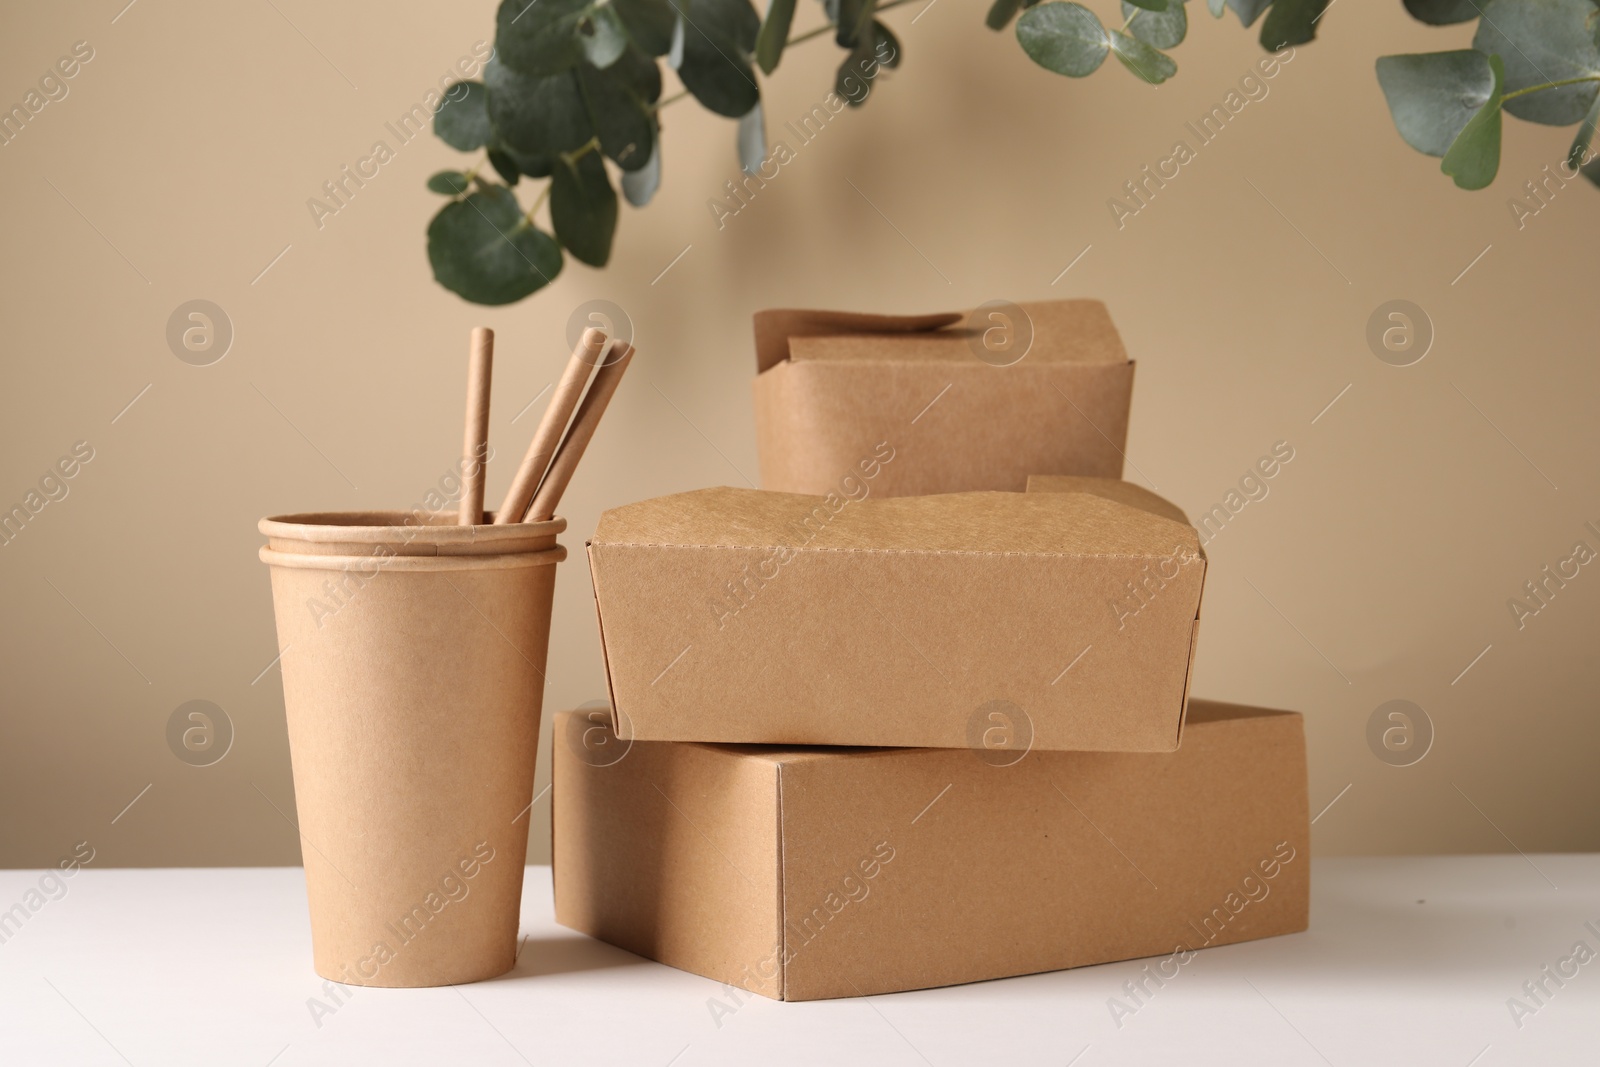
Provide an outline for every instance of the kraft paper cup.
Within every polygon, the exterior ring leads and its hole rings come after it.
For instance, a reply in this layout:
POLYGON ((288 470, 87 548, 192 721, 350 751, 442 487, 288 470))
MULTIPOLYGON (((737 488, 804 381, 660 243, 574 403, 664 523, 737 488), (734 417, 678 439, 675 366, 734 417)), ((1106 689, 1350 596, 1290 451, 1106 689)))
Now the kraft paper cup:
POLYGON ((435 986, 486 979, 511 970, 514 961, 556 565, 567 553, 555 541, 566 520, 491 526, 454 526, 452 516, 390 511, 292 515, 261 520, 258 529, 270 539, 259 555, 270 568, 316 973, 341 983, 393 987, 435 986))

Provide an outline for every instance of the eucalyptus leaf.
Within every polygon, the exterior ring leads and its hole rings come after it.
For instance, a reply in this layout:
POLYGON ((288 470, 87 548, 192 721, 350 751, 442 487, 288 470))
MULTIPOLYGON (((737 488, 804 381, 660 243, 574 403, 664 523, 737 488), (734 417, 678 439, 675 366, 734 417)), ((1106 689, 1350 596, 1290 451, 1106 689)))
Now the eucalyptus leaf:
POLYGON ((617 62, 602 72, 584 64, 576 72, 582 102, 588 117, 590 127, 599 138, 603 152, 625 170, 637 170, 646 165, 653 149, 658 127, 652 104, 660 95, 661 83, 659 70, 655 62, 631 47, 617 62))
POLYGON ((1124 0, 1124 6, 1133 6, 1151 12, 1166 12, 1173 6, 1181 7, 1182 0, 1168 0, 1124 0))
POLYGON ((757 61, 763 73, 770 74, 777 68, 791 28, 796 0, 769 0, 767 10, 758 33, 755 51, 757 61))
POLYGON ((1112 50, 1125 67, 1143 80, 1152 84, 1160 84, 1176 73, 1177 66, 1170 57, 1141 40, 1120 30, 1112 30, 1110 36, 1112 50))
POLYGON ((748 0, 673 0, 684 18, 684 45, 679 74, 684 86, 707 109, 730 118, 740 118, 760 99, 751 60, 761 22, 748 0))
POLYGON ((1489 57, 1494 81, 1489 98, 1467 123, 1445 154, 1440 169, 1452 177, 1458 187, 1469 190, 1483 189, 1491 184, 1497 173, 1500 161, 1502 123, 1501 102, 1504 80, 1504 68, 1498 55, 1489 57))
POLYGON ((1225 0, 1227 7, 1233 10, 1245 27, 1251 26, 1269 6, 1274 0, 1225 0))
POLYGON ((985 23, 990 29, 998 31, 1004 29, 1015 16, 1022 5, 1022 0, 994 0, 986 15, 985 23))
POLYGON ((875 20, 873 24, 875 35, 874 57, 886 68, 894 69, 899 66, 903 53, 899 40, 889 27, 881 21, 875 20))
POLYGON ((520 171, 514 159, 505 152, 496 148, 490 148, 487 153, 488 161, 508 186, 516 186, 520 176, 520 171))
POLYGON ((561 161, 554 170, 551 182, 550 205, 553 227, 560 242, 576 259, 596 267, 604 267, 608 261, 618 217, 618 202, 601 158, 597 153, 590 152, 573 162, 561 161))
POLYGON ((1209 12, 1215 18, 1221 18, 1226 9, 1226 0, 1207 0, 1209 12))
POLYGON ((495 146, 496 151, 509 159, 521 175, 529 177, 540 178, 548 177, 552 172, 557 157, 553 154, 521 151, 504 143, 500 143, 495 146))
POLYGON ((650 201, 659 187, 661 178, 660 144, 659 139, 655 142, 646 166, 638 170, 623 173, 620 182, 625 198, 633 207, 643 207, 650 201))
POLYGON ((1580 124, 1569 151, 1567 162, 1568 169, 1579 170, 1593 160, 1590 150, 1597 127, 1600 123, 1600 97, 1598 97, 1580 124))
POLYGON ((1188 27, 1186 10, 1182 2, 1174 2, 1167 10, 1160 12, 1137 6, 1129 0, 1122 0, 1122 12, 1127 23, 1127 31, 1142 41, 1156 48, 1172 48, 1182 43, 1186 36, 1188 27))
MULTIPOLYGON (((1473 42, 1474 49, 1501 56, 1505 69, 1505 88, 1507 93, 1553 82, 1600 74, 1600 53, 1595 44, 1597 10, 1593 0, 1491 0, 1486 6, 1473 42)), ((1597 82, 1589 82, 1534 92, 1507 101, 1504 109, 1520 119, 1552 125, 1569 125, 1582 119, 1597 96, 1597 82)))
POLYGON ((1430 156, 1444 156, 1473 116, 1477 114, 1494 92, 1496 79, 1490 57, 1474 49, 1447 52, 1379 57, 1376 64, 1377 74, 1398 132, 1411 147, 1430 156))
POLYGON ((1600 187, 1600 159, 1595 159, 1584 165, 1580 169, 1580 173, 1592 183, 1600 187))
MULTIPOLYGON (((527 156, 551 157, 558 153, 578 150, 595 135, 575 72, 569 70, 545 78, 524 75, 495 59, 484 67, 484 83, 488 91, 488 111, 497 138, 515 159, 527 156)), ((536 174, 540 169, 520 167, 524 173, 536 174)))
POLYGON ((1021 47, 1037 64, 1057 73, 1073 77, 1085 77, 1100 67, 1111 47, 1107 32, 1093 12, 1077 3, 1066 0, 1050 0, 1024 12, 1017 22, 1016 34, 1021 47))
POLYGON ((463 172, 452 170, 444 170, 436 173, 427 180, 427 188, 436 193, 453 196, 459 195, 466 192, 470 184, 468 177, 463 172))
POLYGON ((1446 25, 1468 21, 1480 17, 1482 7, 1489 0, 1404 0, 1404 6, 1411 15, 1418 20, 1431 25, 1446 25))
POLYGON ((690 30, 696 30, 721 42, 726 41, 739 51, 747 55, 752 53, 760 24, 760 19, 749 0, 670 0, 678 11, 683 14, 690 30))
POLYGON ((842 48, 853 48, 869 26, 875 10, 875 0, 839 0, 835 36, 836 43, 842 48))
POLYGON ((1259 41, 1266 50, 1273 52, 1308 43, 1314 40, 1319 22, 1333 0, 1274 0, 1262 25, 1259 41))
POLYGON ((629 46, 629 38, 620 15, 612 4, 604 4, 595 9, 589 18, 578 23, 577 30, 581 47, 588 62, 598 69, 605 69, 617 60, 629 46))
POLYGON ((591 0, 503 0, 498 9, 495 54, 497 59, 517 72, 536 77, 547 76, 570 69, 583 59, 583 48, 578 33, 578 25, 586 16, 591 0))
POLYGON ((616 11, 633 43, 648 56, 664 56, 670 51, 678 16, 668 0, 610 0, 611 5, 616 11))
POLYGON ((836 94, 846 100, 850 107, 858 107, 864 104, 875 86, 880 67, 892 68, 898 65, 901 53, 899 43, 887 26, 875 19, 866 33, 862 35, 836 71, 834 89, 836 94))
POLYGON ((667 58, 668 65, 675 71, 680 69, 683 61, 685 41, 685 19, 680 15, 676 15, 673 27, 667 58))
POLYGON ((451 85, 445 92, 444 102, 434 116, 433 129, 436 135, 452 147, 462 151, 472 151, 487 144, 491 136, 491 127, 487 109, 487 93, 482 84, 475 82, 459 82, 451 85))
POLYGON ((497 306, 521 300, 558 276, 563 263, 560 248, 552 238, 526 221, 513 193, 503 186, 489 186, 444 206, 428 226, 428 253, 434 276, 441 285, 474 303, 497 306))
POLYGON ((741 118, 737 126, 736 144, 742 170, 748 174, 756 174, 767 158, 766 135, 762 107, 759 102, 751 111, 741 118))
POLYGON ((834 92, 852 107, 858 107, 864 104, 872 89, 872 80, 863 78, 859 64, 871 61, 871 36, 869 35, 850 49, 836 71, 834 82, 834 92))
POLYGON ((605 72, 606 77, 626 86, 635 97, 648 104, 653 104, 660 100, 663 85, 660 68, 656 61, 638 48, 630 48, 619 61, 605 72))

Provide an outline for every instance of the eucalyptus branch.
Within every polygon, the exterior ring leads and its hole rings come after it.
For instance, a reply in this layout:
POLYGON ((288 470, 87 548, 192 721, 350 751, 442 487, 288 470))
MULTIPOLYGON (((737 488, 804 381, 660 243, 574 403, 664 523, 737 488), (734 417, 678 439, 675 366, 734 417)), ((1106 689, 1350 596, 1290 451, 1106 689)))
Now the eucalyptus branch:
MULTIPOLYGON (((492 89, 520 106, 490 108, 490 86, 469 80, 434 117, 434 133, 461 153, 490 147, 490 156, 467 171, 443 170, 428 178, 428 189, 448 198, 428 226, 428 256, 438 282, 470 301, 498 305, 520 300, 552 281, 568 258, 599 268, 608 262, 618 223, 619 190, 635 208, 649 203, 661 184, 661 110, 692 96, 711 113, 738 120, 741 160, 766 143, 760 103, 767 81, 757 73, 777 66, 786 48, 833 34, 853 41, 834 80, 849 79, 869 48, 894 36, 875 17, 914 2, 924 12, 936 0, 864 0, 807 31, 793 33, 794 0, 708 0, 699 34, 736 44, 679 53, 679 90, 647 103, 672 65, 665 26, 679 26, 678 0, 551 0, 496 28, 496 54, 519 57, 518 67, 492 89), (533 217, 554 207, 552 177, 525 213, 512 186, 524 175, 518 156, 493 146, 521 145, 531 169, 565 166, 561 230, 541 230, 533 217), (607 146, 596 137, 566 153, 547 147, 553 130, 607 129, 607 146), (633 148, 648 145, 652 158, 616 178, 607 165, 578 165, 590 152, 621 165, 633 148), (593 61, 596 34, 622 34, 622 48, 602 68, 593 61), (537 95, 537 83, 564 75, 561 93, 537 95), (518 256, 505 256, 502 241, 511 241, 518 256)), ((1501 129, 1506 117, 1578 129, 1566 156, 1570 167, 1600 186, 1595 139, 1600 117, 1600 43, 1594 34, 1595 0, 1504 0, 1492 20, 1464 0, 1403 0, 1415 19, 1432 24, 1481 22, 1470 48, 1377 57, 1376 76, 1400 136, 1418 152, 1440 159, 1440 169, 1462 189, 1482 189, 1494 182, 1501 163, 1501 129), (1550 80, 1529 57, 1549 57, 1577 75, 1550 80), (1524 97, 1531 99, 1509 112, 1504 106, 1524 97), (1549 96, 1550 89, 1591 87, 1549 96)), ((1298 47, 1313 41, 1335 0, 1193 0, 1121 0, 1122 24, 1091 11, 1087 0, 986 0, 988 30, 1013 34, 1023 54, 1045 70, 1076 80, 1119 65, 1143 82, 1161 85, 1179 72, 1168 52, 1183 43, 1201 6, 1219 18, 1228 7, 1245 27, 1260 21, 1260 46, 1276 58, 1258 60, 1260 79, 1271 79, 1298 47)), ((1263 96, 1250 88, 1255 69, 1239 82, 1251 101, 1263 96)), ((1518 222, 1539 208, 1512 203, 1518 222)))

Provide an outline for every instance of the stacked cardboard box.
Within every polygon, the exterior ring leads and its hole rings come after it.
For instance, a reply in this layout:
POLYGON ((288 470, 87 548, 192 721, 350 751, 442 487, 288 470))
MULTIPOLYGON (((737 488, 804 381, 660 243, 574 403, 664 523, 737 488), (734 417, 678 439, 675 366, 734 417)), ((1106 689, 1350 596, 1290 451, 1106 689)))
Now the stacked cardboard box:
POLYGON ((1099 303, 1024 305, 1029 349, 1013 363, 974 358, 973 333, 955 315, 908 319, 793 312, 757 316, 757 408, 764 481, 785 491, 714 489, 645 501, 605 513, 589 546, 612 708, 557 717, 553 807, 557 918, 565 924, 649 957, 774 998, 796 1000, 883 993, 1154 955, 1176 969, 1204 947, 1305 929, 1309 894, 1309 825, 1301 716, 1187 699, 1207 558, 1182 511, 1119 476, 1132 369, 1099 303))

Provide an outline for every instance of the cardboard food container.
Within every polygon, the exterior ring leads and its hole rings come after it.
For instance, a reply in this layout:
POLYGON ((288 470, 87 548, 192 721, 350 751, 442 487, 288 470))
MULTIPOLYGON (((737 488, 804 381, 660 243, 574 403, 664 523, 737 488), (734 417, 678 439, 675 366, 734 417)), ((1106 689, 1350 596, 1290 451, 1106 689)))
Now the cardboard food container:
POLYGON ((884 447, 895 453, 873 486, 878 495, 917 495, 978 490, 1022 491, 1031 473, 1121 477, 1134 370, 1104 304, 1091 299, 982 307, 969 314, 894 316, 799 310, 764 310, 753 317, 758 374, 753 387, 761 485, 776 491, 822 495, 838 488, 884 447))
MULTIPOLYGON (((599 713, 561 713, 555 721, 553 812, 555 903, 558 922, 638 954, 771 998, 805 1000, 886 993, 1154 956, 1136 980, 1148 991, 1179 976, 1201 948, 1306 930, 1311 866, 1306 761, 1301 715, 1194 700, 1182 749, 1175 754, 1030 753, 1012 765, 997 766, 973 753, 946 750, 783 748, 616 740, 599 713)), ((1106 993, 1123 995, 1120 975, 1106 993)))
POLYGON ((407 987, 453 984, 494 977, 514 966, 527 835, 556 567, 566 552, 555 541, 566 520, 460 527, 453 516, 399 511, 294 515, 260 521, 268 542, 259 555, 270 566, 296 802, 310 909, 315 971, 342 984, 407 987))
POLYGON ((974 493, 884 499, 804 496, 733 488, 699 490, 628 505, 603 513, 588 551, 618 732, 643 740, 920 747, 1171 752, 1178 747, 1206 564, 1197 533, 1170 503, 1116 481, 1085 491, 1091 480, 1068 492, 974 493))

